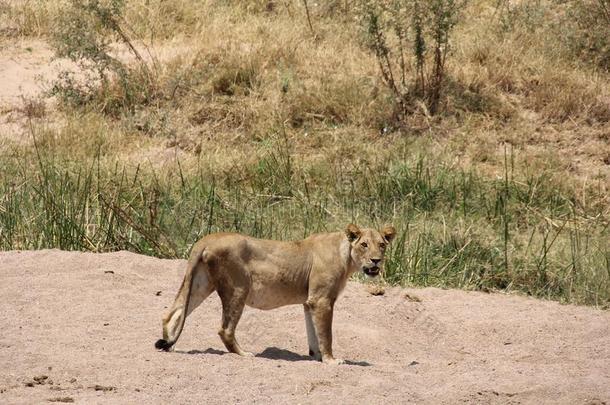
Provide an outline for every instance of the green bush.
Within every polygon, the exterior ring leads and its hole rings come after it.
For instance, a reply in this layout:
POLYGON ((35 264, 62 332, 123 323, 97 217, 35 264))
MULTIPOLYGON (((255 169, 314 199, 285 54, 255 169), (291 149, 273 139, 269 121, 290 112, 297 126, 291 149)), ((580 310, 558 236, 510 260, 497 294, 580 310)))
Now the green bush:
POLYGON ((61 14, 52 34, 52 43, 57 57, 67 58, 78 66, 78 72, 64 70, 51 88, 51 94, 59 97, 61 101, 72 106, 80 106, 92 104, 105 113, 116 114, 125 109, 132 110, 138 105, 147 103, 158 96, 155 75, 149 63, 143 58, 130 38, 123 18, 124 8, 124 0, 88 0, 84 1, 72 0, 69 7, 61 14), (115 56, 112 47, 117 44, 123 45, 136 63, 130 64, 121 60, 115 56))
POLYGON ((431 115, 436 114, 440 109, 446 75, 446 60, 450 53, 450 36, 458 20, 459 12, 464 4, 453 0, 433 0, 429 1, 411 0, 391 0, 387 1, 361 0, 358 10, 362 23, 366 30, 366 37, 369 48, 375 53, 383 81, 393 94, 396 104, 395 118, 400 118, 403 114, 412 112, 422 101, 431 115))

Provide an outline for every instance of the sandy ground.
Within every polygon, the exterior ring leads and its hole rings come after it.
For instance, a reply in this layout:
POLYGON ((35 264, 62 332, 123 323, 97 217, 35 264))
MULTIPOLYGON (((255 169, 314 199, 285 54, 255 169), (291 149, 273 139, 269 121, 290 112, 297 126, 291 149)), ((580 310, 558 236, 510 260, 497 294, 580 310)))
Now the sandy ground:
POLYGON ((50 84, 58 75, 62 68, 62 62, 52 60, 53 53, 45 42, 38 40, 19 40, 8 42, 0 42, 0 146, 7 141, 18 144, 29 143, 31 139, 27 131, 28 119, 25 111, 31 103, 37 103, 43 106, 46 120, 51 122, 57 120, 50 108, 52 102, 43 98, 44 91, 50 89, 50 84))
POLYGON ((517 296, 434 289, 389 289, 384 296, 370 296, 362 284, 350 283, 336 305, 334 354, 349 361, 347 365, 331 366, 312 361, 308 356, 302 307, 292 306, 269 311, 247 309, 237 331, 242 346, 258 355, 250 359, 227 353, 216 333, 220 320, 220 301, 215 293, 187 319, 186 327, 174 353, 157 352, 152 345, 160 336, 160 318, 172 301, 183 276, 184 260, 161 260, 125 252, 96 254, 50 250, 0 253, 0 326, 0 404, 44 403, 50 401, 85 403, 251 403, 255 402, 326 403, 536 403, 595 404, 610 403, 610 312, 517 296))
POLYGON ((55 78, 61 67, 56 63, 52 63, 53 52, 44 42, 37 40, 24 40, 0 45, 1 54, 0 65, 0 103, 19 105, 23 98, 35 97, 41 94, 45 86, 43 80, 55 78))

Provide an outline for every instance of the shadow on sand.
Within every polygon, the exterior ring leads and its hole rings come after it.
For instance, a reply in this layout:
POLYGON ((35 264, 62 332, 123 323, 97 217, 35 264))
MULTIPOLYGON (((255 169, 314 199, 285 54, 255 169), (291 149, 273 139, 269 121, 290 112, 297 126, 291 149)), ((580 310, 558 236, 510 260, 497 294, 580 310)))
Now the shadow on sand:
MULTIPOLYGON (((273 347, 269 347, 254 356, 257 357, 273 360, 280 360, 293 362, 300 361, 317 361, 309 356, 296 353, 289 350, 273 347)), ((211 348, 204 350, 190 350, 186 351, 180 350, 174 350, 175 353, 196 355, 211 354, 223 356, 222 355, 228 354, 228 352, 211 348)), ((345 360, 345 365, 368 367, 373 365, 365 361, 359 361, 345 360)))

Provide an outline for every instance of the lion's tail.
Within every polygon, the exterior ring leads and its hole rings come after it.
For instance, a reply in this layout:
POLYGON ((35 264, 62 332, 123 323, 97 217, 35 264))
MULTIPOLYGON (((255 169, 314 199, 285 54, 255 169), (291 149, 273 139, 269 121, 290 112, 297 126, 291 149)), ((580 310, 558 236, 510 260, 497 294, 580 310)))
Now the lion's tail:
POLYGON ((184 327, 185 321, 189 312, 189 307, 193 285, 193 281, 198 270, 204 251, 192 254, 189 260, 187 270, 181 286, 178 292, 173 305, 169 313, 163 318, 163 338, 156 341, 155 346, 158 350, 169 351, 178 339, 184 327))

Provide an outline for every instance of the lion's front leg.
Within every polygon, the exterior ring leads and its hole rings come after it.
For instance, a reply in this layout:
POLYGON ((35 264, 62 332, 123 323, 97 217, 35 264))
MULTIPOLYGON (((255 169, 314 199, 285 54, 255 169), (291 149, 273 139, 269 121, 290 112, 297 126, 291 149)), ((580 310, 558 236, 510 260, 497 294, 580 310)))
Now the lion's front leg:
POLYGON ((309 352, 309 355, 319 361, 323 360, 322 359, 319 347, 318 339, 316 333, 310 309, 308 305, 304 303, 304 312, 306 327, 307 336, 309 352))
POLYGON ((342 364, 344 360, 334 359, 332 351, 332 330, 333 308, 333 302, 326 298, 313 301, 309 301, 305 304, 309 307, 312 316, 322 361, 329 364, 342 364))

